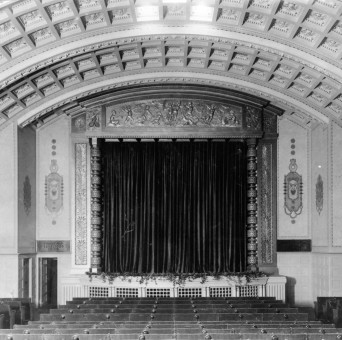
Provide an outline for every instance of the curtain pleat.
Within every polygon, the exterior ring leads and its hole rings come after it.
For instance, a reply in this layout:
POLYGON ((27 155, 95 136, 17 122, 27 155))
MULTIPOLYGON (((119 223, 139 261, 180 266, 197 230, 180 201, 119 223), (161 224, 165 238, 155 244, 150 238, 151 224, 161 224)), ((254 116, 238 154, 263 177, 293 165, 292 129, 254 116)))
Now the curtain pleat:
POLYGON ((108 272, 140 274, 147 273, 203 273, 241 272, 246 270, 246 197, 247 175, 246 144, 242 141, 224 142, 134 142, 103 143, 104 199, 104 223, 103 254, 104 270, 108 272))

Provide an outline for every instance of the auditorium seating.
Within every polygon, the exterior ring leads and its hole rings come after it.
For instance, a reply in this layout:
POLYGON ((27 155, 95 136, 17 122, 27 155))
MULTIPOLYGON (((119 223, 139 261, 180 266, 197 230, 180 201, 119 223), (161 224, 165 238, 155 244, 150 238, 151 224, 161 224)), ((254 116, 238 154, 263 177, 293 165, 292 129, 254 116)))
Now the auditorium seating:
POLYGON ((196 298, 192 297, 184 298, 123 298, 75 298, 57 309, 53 309, 47 314, 40 314, 40 321, 31 321, 26 325, 15 325, 13 329, 0 329, 0 340, 129 340, 183 340, 214 339, 219 340, 228 339, 235 340, 240 339, 319 340, 342 339, 342 330, 336 328, 334 324, 324 324, 319 321, 309 320, 308 315, 297 308, 291 308, 282 302, 270 297, 218 298, 196 298))
POLYGON ((23 324, 32 318, 33 305, 30 299, 22 298, 0 298, 0 328, 13 328, 13 324, 23 324))

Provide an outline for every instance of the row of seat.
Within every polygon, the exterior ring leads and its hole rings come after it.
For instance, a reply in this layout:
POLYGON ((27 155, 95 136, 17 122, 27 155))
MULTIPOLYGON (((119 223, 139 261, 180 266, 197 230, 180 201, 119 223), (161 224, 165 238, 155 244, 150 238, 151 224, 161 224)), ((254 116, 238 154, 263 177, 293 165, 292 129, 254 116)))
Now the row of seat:
POLYGON ((41 314, 40 321, 31 321, 26 325, 15 325, 13 330, 0 330, 0 340, 132 340, 170 340, 229 339, 233 340, 242 339, 323 340, 342 339, 342 330, 338 329, 332 324, 323 324, 319 321, 310 321, 308 315, 297 308, 292 308, 274 298, 197 298, 130 298, 76 298, 57 309, 53 309, 47 314, 41 314))

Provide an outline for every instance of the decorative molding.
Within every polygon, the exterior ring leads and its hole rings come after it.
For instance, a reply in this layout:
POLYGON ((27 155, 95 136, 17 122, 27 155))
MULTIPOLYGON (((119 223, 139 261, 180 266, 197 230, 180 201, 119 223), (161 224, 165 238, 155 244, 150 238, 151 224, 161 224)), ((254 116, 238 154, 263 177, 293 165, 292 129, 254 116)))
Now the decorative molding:
POLYGON ((319 174, 317 178, 316 185, 316 209, 319 215, 320 215, 323 209, 323 199, 324 195, 323 188, 323 180, 321 175, 319 174))
POLYGON ((75 146, 75 265, 87 265, 87 144, 83 143, 76 143, 75 146))
POLYGON ((27 176, 25 176, 25 179, 23 185, 23 203, 26 215, 28 216, 30 214, 32 202, 31 200, 32 198, 32 187, 30 182, 30 178, 27 176))

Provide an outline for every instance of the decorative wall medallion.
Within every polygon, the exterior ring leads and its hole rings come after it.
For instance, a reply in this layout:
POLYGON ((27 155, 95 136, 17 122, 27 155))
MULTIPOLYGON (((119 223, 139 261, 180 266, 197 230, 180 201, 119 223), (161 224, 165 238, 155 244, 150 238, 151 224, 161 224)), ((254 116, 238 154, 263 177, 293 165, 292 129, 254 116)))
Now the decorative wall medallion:
POLYGON ((23 202, 26 215, 28 216, 31 210, 31 185, 30 180, 28 176, 26 176, 23 185, 23 202))
POLYGON ((320 216, 320 214, 323 209, 323 181, 321 175, 319 174, 317 178, 316 187, 316 209, 319 214, 320 216))
MULTIPOLYGON (((242 127, 242 107, 219 104, 195 100, 151 100, 147 101, 133 103, 130 105, 120 105, 106 108, 106 124, 108 127, 135 126, 208 126, 234 127, 242 127)), ((88 122, 94 125, 98 122, 95 117, 88 122)))
POLYGON ((50 170, 50 174, 45 177, 45 207, 47 212, 53 216, 53 220, 52 224, 56 224, 55 220, 56 216, 60 213, 63 207, 63 177, 58 174, 58 169, 57 160, 51 160, 50 170))
POLYGON ((293 219, 297 217, 301 213, 303 208, 302 201, 302 176, 297 173, 298 167, 296 163, 296 159, 291 159, 289 167, 290 172, 285 176, 284 181, 284 207, 285 213, 293 219))
POLYGON ((75 146, 75 265, 87 265, 87 144, 83 143, 76 143, 75 146))

